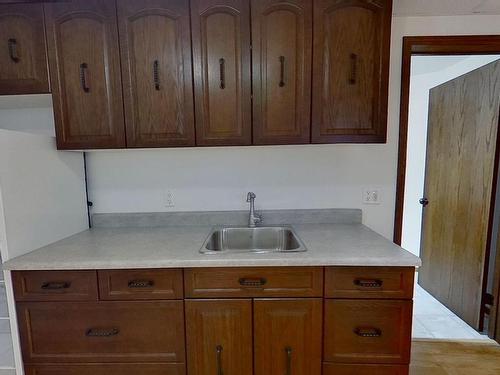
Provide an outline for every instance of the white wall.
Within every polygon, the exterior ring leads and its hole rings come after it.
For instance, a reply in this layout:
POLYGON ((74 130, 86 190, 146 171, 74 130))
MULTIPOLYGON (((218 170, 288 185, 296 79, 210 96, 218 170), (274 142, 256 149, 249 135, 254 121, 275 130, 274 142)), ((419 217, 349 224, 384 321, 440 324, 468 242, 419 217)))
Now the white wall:
POLYGON ((5 96, 0 96, 0 129, 4 129, 43 135, 55 136, 55 132, 52 103, 52 97, 49 93, 44 95, 27 95, 5 96))
POLYGON ((175 210, 235 209, 244 207, 244 193, 252 188, 258 195, 259 208, 324 207, 362 207, 365 224, 392 240, 395 201, 401 73, 402 35, 421 35, 500 34, 500 16, 460 16, 455 17, 394 17, 393 24, 390 81, 388 139, 387 145, 345 145, 196 149, 137 151, 98 152, 89 154, 90 196, 95 204, 95 212, 123 212, 160 211, 169 210, 164 206, 162 197, 164 189, 174 189, 175 210), (361 206, 362 188, 372 186, 380 188, 383 202, 378 206, 361 206))
POLYGON ((419 199, 423 196, 427 137, 428 108, 429 104, 429 90, 432 88, 499 59, 500 55, 484 55, 480 56, 413 56, 410 87, 410 99, 408 125, 407 159, 402 239, 402 246, 417 255, 420 255, 420 239, 422 219, 422 207, 419 203, 419 199))

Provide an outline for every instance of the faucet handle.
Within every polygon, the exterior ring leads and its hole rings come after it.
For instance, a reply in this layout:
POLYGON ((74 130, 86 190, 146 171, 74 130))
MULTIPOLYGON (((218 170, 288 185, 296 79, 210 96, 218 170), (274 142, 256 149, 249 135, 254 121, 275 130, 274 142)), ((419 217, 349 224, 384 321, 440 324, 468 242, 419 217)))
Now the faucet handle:
POLYGON ((255 224, 261 224, 263 220, 263 218, 262 214, 255 214, 254 216, 254 220, 255 224))
POLYGON ((250 202, 251 200, 256 198, 256 197, 255 193, 251 192, 248 192, 247 197, 247 202, 250 202))

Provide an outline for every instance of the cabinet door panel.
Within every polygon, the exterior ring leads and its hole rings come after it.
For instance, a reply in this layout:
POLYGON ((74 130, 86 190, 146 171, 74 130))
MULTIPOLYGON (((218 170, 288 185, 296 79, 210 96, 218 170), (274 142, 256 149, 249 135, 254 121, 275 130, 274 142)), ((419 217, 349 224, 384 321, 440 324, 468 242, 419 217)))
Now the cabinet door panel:
POLYGON ((0 95, 49 93, 48 73, 42 4, 16 4, 14 5, 0 5, 0 95))
POLYGON ((345 142, 385 142, 387 122, 387 107, 391 13, 393 0, 316 0, 314 14, 315 29, 314 38, 315 50, 313 60, 313 94, 312 139, 314 143, 345 142))
POLYGON ((197 145, 247 145, 251 143, 251 109, 250 44, 250 9, 249 0, 238 0, 234 1, 224 0, 193 0, 191 4, 193 53, 195 67, 194 72, 197 141, 197 145))
POLYGON ((254 135, 254 144, 274 144, 309 143, 310 137, 310 101, 311 79, 312 37, 312 0, 258 0, 252 2, 253 107, 254 135))
POLYGON ((322 322, 322 299, 299 299, 277 300, 262 299, 254 301, 254 317, 255 375, 282 374, 307 375, 321 375, 321 368, 322 322))
POLYGON ((224 374, 253 375, 252 360, 252 300, 187 300, 185 304, 186 314, 186 331, 188 360, 188 375, 203 375, 224 374))
POLYGON ((120 66, 115 3, 105 0, 78 0, 70 3, 53 3, 45 5, 46 10, 48 45, 57 139, 58 149, 109 148, 125 147, 123 108, 121 89, 120 66))
POLYGON ((182 0, 149 0, 145 1, 127 0, 118 0, 118 16, 123 74, 125 109, 128 147, 194 146, 194 117, 192 79, 192 68, 189 11, 189 3, 182 0))
POLYGON ((25 373, 28 375, 139 375, 185 375, 185 364, 179 364, 110 364, 100 363, 98 364, 82 364, 72 365, 68 364, 60 365, 25 365, 25 373))

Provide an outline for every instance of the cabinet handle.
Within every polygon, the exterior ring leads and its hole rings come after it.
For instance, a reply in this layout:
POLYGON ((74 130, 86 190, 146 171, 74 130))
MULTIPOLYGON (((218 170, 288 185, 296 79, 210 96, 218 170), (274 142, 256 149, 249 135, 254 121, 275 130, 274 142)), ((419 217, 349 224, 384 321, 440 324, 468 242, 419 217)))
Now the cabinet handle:
POLYGON ((284 77, 285 73, 285 56, 281 56, 279 57, 280 63, 280 78, 279 87, 284 87, 285 85, 284 77))
POLYGON ((349 82, 351 85, 355 85, 357 81, 357 71, 358 59, 358 55, 353 53, 351 53, 350 58, 351 68, 349 82))
POLYGON ((17 41, 15 38, 11 38, 9 39, 8 40, 8 46, 9 56, 11 60, 15 63, 19 63, 20 59, 17 54, 17 41))
POLYGON ((85 335, 88 337, 110 337, 118 335, 120 331, 119 330, 118 328, 104 329, 95 328, 91 328, 86 331, 85 335))
POLYGON ((71 285, 71 283, 69 282, 45 282, 41 284, 41 289, 46 290, 55 290, 68 289, 71 285))
POLYGON ((132 280, 128 282, 128 287, 131 288, 149 288, 154 286, 154 281, 152 280, 132 280))
POLYGON ((159 64, 158 60, 154 60, 153 65, 153 77, 155 89, 158 91, 160 90, 160 86, 159 69, 159 64))
POLYGON ((264 286, 267 282, 268 281, 264 278, 241 278, 239 279, 239 283, 241 286, 250 287, 260 287, 264 286))
POLYGON ((366 338, 371 337, 380 337, 382 336, 382 332, 380 329, 376 328, 361 328, 357 327, 359 328, 354 329, 354 333, 359 336, 362 337, 366 338))
POLYGON ((292 348, 290 347, 285 347, 286 359, 286 375, 292 375, 292 348))
POLYGON ((224 58, 220 58, 219 60, 220 76, 220 89, 225 89, 225 60, 224 58))
POLYGON ((362 288, 378 289, 383 286, 383 282, 382 280, 374 279, 373 280, 367 279, 356 279, 355 281, 354 279, 354 284, 362 288))
POLYGON ((80 76, 81 86, 84 92, 88 93, 89 91, 90 93, 90 89, 87 85, 87 81, 86 72, 88 68, 88 64, 87 63, 83 63, 81 64, 80 65, 80 76))
POLYGON ((222 364, 222 354, 223 348, 221 345, 217 345, 216 348, 216 361, 217 371, 217 375, 223 375, 222 364))

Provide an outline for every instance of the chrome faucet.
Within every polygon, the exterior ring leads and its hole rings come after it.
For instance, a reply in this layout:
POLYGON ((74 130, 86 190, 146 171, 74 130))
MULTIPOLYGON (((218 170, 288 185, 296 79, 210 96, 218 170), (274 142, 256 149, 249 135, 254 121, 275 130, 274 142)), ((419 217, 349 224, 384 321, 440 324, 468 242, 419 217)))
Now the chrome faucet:
POLYGON ((248 192, 247 197, 247 202, 250 203, 249 218, 248 223, 248 227, 252 228, 256 227, 256 225, 262 222, 262 216, 255 213, 254 202, 255 202, 256 194, 252 192, 248 192))

